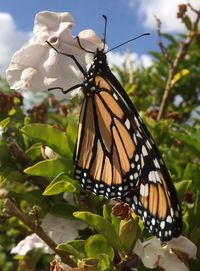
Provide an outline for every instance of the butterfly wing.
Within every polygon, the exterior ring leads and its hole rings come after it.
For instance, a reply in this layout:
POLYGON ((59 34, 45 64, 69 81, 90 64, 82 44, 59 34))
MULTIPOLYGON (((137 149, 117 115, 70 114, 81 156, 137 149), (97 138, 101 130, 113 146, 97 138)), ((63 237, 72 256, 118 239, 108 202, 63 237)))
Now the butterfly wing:
POLYGON ((85 96, 81 110, 75 159, 75 178, 80 181, 84 188, 93 192, 98 195, 103 195, 108 198, 119 198, 131 205, 135 213, 139 215, 150 232, 164 241, 169 240, 173 237, 180 235, 181 229, 181 214, 174 186, 171 182, 169 174, 156 146, 150 134, 133 105, 128 96, 112 73, 108 71, 102 75, 95 76, 95 91, 85 96))
POLYGON ((104 84, 104 87, 98 85, 98 92, 93 93, 89 96, 85 96, 82 106, 80 117, 78 136, 75 158, 75 178, 81 181, 82 185, 87 189, 98 195, 103 195, 108 198, 121 198, 134 184, 134 177, 137 181, 137 167, 135 167, 136 163, 139 165, 139 160, 135 163, 136 148, 135 144, 131 136, 134 132, 129 120, 122 108, 121 101, 116 100, 119 99, 111 88, 105 88, 106 81, 101 79, 104 84), (134 165, 135 169, 132 168, 134 165))

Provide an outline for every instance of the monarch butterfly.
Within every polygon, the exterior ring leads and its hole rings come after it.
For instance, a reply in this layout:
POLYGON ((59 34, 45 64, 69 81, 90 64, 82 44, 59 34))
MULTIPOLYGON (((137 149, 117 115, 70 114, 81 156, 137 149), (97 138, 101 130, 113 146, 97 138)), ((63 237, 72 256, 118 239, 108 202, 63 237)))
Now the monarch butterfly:
POLYGON ((76 147, 74 158, 75 172, 74 176, 86 190, 93 192, 97 195, 102 195, 109 199, 114 198, 118 198, 127 203, 133 208, 134 212, 140 216, 145 226, 151 234, 155 235, 162 241, 167 241, 180 235, 182 227, 182 216, 175 189, 171 181, 169 173, 153 139, 127 94, 111 71, 108 65, 105 49, 106 27, 107 18, 104 16, 105 20, 104 43, 103 49, 97 49, 96 52, 91 52, 82 47, 78 38, 77 39, 81 48, 87 52, 94 54, 93 62, 88 70, 84 70, 74 56, 60 52, 48 42, 47 43, 60 54, 65 55, 72 58, 84 76, 84 82, 67 90, 61 89, 64 94, 81 85, 84 96, 81 109, 76 147))

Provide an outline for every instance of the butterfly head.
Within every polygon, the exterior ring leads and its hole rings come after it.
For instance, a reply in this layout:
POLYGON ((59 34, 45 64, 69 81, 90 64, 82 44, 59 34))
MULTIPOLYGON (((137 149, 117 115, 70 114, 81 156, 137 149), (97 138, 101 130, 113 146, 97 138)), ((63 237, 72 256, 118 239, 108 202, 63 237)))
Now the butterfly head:
POLYGON ((93 61, 88 71, 83 83, 84 87, 84 92, 89 94, 90 93, 97 90, 96 87, 96 79, 100 74, 100 76, 106 72, 109 68, 108 66, 106 54, 105 55, 104 49, 101 49, 97 48, 96 52, 94 55, 93 61))
POLYGON ((108 66, 106 54, 104 50, 105 49, 101 49, 97 48, 96 53, 94 55, 93 62, 91 66, 92 69, 95 69, 93 70, 97 72, 95 73, 102 72, 103 69, 104 71, 106 66, 108 69, 108 66))

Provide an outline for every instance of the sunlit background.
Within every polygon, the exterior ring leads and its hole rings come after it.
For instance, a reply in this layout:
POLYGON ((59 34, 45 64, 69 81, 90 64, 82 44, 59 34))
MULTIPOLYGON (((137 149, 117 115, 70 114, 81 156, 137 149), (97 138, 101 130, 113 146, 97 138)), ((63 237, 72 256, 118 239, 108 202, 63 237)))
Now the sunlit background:
MULTIPOLYGON (((136 63, 141 60, 144 66, 148 66, 151 62, 148 52, 152 50, 159 50, 157 43, 156 30, 156 24, 155 15, 162 20, 162 30, 170 33, 183 31, 183 25, 176 17, 177 9, 177 5, 181 3, 186 3, 189 1, 183 0, 116 0, 103 0, 99 1, 95 0, 61 0, 53 1, 45 0, 41 1, 29 0, 17 0, 13 1, 1 1, 0 10, 0 74, 3 76, 13 53, 17 50, 28 40, 31 35, 34 22, 35 14, 40 11, 47 10, 57 12, 62 12, 67 11, 71 13, 75 21, 75 26, 72 33, 75 35, 80 31, 87 28, 92 28, 101 36, 103 32, 103 24, 102 13, 108 16, 107 43, 110 48, 127 40, 145 32, 150 32, 152 36, 148 36, 133 42, 110 53, 109 58, 110 62, 121 66, 124 59, 124 55, 127 51, 131 52, 133 61, 136 63)), ((191 0, 190 2, 195 6, 200 5, 200 0, 191 0)))

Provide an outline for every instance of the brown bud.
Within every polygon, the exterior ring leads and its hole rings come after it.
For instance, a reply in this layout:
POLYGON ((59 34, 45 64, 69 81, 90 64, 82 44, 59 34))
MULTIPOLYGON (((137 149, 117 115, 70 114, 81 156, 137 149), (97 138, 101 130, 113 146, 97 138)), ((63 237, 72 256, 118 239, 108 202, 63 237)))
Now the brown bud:
POLYGON ((159 112, 158 108, 153 108, 148 111, 148 116, 155 120, 157 120, 158 112, 159 112))
POLYGON ((46 105, 42 104, 41 104, 39 105, 38 105, 34 107, 33 108, 28 110, 27 112, 34 117, 36 121, 43 123, 47 122, 46 121, 47 114, 47 110, 46 105))
POLYGON ((179 9, 177 13, 177 18, 183 18, 187 10, 187 5, 185 4, 180 4, 179 6, 178 4, 178 9, 179 9))
POLYGON ((118 201, 112 209, 112 214, 117 217, 121 218, 122 220, 126 219, 126 220, 130 219, 131 215, 131 209, 127 203, 119 202, 118 201))

